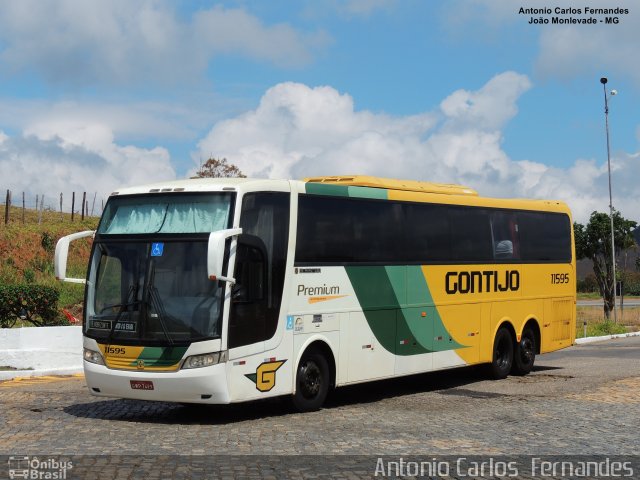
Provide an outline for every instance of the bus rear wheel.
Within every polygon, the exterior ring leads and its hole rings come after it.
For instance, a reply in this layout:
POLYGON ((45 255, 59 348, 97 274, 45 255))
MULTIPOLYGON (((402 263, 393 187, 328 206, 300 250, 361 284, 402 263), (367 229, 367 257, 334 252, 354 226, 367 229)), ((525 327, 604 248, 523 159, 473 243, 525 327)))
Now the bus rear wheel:
POLYGON ((296 374, 296 391, 292 398, 292 402, 295 408, 301 412, 315 411, 321 408, 328 394, 330 380, 329 367, 324 355, 316 350, 305 352, 299 363, 296 374))
POLYGON ((512 373, 516 375, 526 375, 532 370, 535 360, 536 350, 537 350, 535 334, 531 328, 527 327, 523 331, 520 342, 517 344, 513 362, 512 373))
POLYGON ((512 368, 514 357, 514 344, 512 336, 508 329, 502 326, 497 332, 494 341, 492 362, 490 365, 490 373, 493 379, 503 379, 507 377, 512 368))

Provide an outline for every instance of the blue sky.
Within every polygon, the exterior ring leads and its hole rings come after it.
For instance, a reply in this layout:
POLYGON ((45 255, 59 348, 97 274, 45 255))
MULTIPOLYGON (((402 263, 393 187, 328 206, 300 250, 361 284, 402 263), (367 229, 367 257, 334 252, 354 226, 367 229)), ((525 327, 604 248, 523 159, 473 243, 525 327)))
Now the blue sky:
MULTIPOLYGON (((635 61, 640 45, 640 7, 630 0, 615 3, 630 10, 615 25, 598 22, 606 15, 573 14, 576 19, 596 17, 597 25, 529 25, 530 16, 518 14, 519 7, 539 7, 506 0, 376 0, 179 2, 163 1, 0 1, 0 188, 34 193, 89 191, 103 197, 120 186, 186 177, 209 155, 228 158, 250 176, 299 178, 310 175, 355 173, 466 184, 487 196, 557 198, 569 202, 577 219, 584 222, 591 211, 608 209, 602 75, 619 93, 610 102, 614 203, 626 216, 640 222, 638 206, 640 159, 640 64, 635 61)), ((584 9, 582 2, 561 0, 544 5, 584 9)), ((607 0, 596 0, 591 7, 612 7, 607 0)))

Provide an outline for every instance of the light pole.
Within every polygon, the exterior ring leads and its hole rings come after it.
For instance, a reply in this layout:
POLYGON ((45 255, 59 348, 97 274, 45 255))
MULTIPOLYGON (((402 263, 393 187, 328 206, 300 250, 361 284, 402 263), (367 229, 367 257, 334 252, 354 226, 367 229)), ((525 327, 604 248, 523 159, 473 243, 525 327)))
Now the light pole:
MULTIPOLYGON (((611 174, 610 151, 609 129, 608 122, 608 98, 606 86, 608 80, 606 77, 602 77, 599 81, 603 84, 605 108, 605 126, 606 130, 607 152, 608 175, 609 198, 611 233, 611 245, 612 269, 613 303, 613 308, 614 322, 617 323, 617 318, 615 305, 616 303, 616 275, 615 250, 613 210, 612 195, 611 174)), ((612 90, 610 95, 616 95, 618 91, 612 90)))

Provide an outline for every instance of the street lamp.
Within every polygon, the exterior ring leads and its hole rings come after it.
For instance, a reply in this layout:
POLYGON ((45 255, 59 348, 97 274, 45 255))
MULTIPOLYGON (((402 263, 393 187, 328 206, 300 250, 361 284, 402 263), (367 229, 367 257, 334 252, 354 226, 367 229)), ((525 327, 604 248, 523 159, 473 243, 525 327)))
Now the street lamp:
MULTIPOLYGON (((608 120, 608 98, 606 86, 608 80, 606 77, 602 77, 599 81, 603 84, 605 108, 605 126, 606 130, 607 152, 609 198, 611 233, 612 278, 613 288, 613 308, 614 322, 617 323, 617 318, 615 305, 616 303, 616 273, 615 252, 614 229, 613 210, 612 195, 611 174, 610 151, 609 129, 608 120)), ((611 90, 609 94, 613 96, 617 94, 617 90, 611 90)))

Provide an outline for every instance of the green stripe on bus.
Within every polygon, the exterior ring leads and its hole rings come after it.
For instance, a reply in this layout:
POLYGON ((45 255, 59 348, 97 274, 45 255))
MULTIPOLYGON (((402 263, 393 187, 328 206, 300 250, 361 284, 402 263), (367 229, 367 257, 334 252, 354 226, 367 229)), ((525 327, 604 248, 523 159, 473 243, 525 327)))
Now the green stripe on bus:
POLYGON ((305 183, 305 192, 308 194, 358 198, 378 199, 387 200, 388 198, 388 194, 386 189, 362 187, 319 183, 305 183))
POLYGON ((349 187, 342 185, 326 184, 318 183, 305 183, 305 191, 307 194, 324 195, 332 196, 349 197, 348 188, 349 187))
POLYGON ((175 365, 181 360, 188 347, 145 347, 136 360, 129 365, 132 366, 136 366, 138 361, 142 359, 145 363, 145 366, 150 367, 158 367, 175 365))
POLYGON ((348 193, 349 197, 362 198, 375 199, 388 200, 388 191, 385 189, 377 188, 373 188, 354 186, 348 186, 348 193))
POLYGON ((420 266, 365 266, 361 267, 344 267, 347 273, 367 321, 379 343, 388 351, 397 355, 412 355, 437 351, 450 350, 465 347, 454 340, 449 341, 450 336, 435 306, 420 266), (441 337, 447 341, 434 345, 434 338, 441 337))

